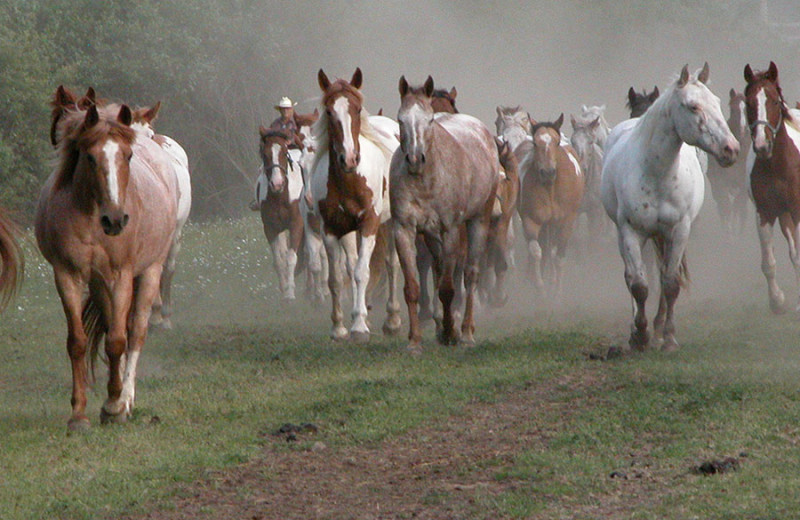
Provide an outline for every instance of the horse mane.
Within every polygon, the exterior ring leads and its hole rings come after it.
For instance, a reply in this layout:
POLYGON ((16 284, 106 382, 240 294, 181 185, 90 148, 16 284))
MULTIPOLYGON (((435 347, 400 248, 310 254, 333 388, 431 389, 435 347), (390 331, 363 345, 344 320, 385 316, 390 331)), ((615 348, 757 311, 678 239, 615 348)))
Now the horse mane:
POLYGON ((82 109, 78 108, 66 110, 58 122, 58 131, 62 137, 57 145, 58 161, 55 187, 61 187, 71 182, 80 150, 89 147, 100 139, 108 136, 131 145, 135 142, 136 134, 132 128, 117 121, 117 117, 122 105, 116 104, 109 104, 103 106, 95 105, 99 118, 98 122, 90 128, 85 127, 84 122, 88 109, 82 109))

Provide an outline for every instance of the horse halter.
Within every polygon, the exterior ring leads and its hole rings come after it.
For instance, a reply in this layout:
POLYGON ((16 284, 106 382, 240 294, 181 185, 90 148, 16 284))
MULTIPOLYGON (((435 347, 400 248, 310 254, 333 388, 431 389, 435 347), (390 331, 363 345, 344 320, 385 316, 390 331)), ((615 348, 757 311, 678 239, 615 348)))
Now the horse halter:
POLYGON ((768 128, 772 133, 774 139, 777 135, 783 122, 783 111, 786 106, 785 102, 780 94, 779 95, 780 106, 779 113, 779 118, 777 123, 774 127, 768 120, 757 120, 749 124, 749 128, 751 135, 755 135, 755 130, 757 127, 762 125, 768 128))

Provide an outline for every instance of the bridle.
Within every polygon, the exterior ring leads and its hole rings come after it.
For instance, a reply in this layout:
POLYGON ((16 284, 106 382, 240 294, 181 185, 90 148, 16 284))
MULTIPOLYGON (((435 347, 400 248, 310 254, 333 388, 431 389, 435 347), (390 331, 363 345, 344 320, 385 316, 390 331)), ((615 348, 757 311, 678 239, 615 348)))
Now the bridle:
POLYGON ((756 120, 749 124, 751 135, 755 135, 755 131, 758 126, 764 126, 772 132, 773 138, 777 135, 780 128, 783 123, 783 110, 786 106, 784 100, 779 96, 780 101, 779 118, 778 123, 774 126, 767 120, 756 120))

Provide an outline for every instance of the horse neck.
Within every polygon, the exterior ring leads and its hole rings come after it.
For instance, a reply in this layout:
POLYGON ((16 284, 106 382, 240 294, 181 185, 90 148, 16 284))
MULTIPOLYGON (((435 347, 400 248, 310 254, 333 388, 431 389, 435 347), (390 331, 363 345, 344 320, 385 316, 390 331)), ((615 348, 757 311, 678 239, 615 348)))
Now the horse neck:
POLYGON ((516 127, 509 127, 503 131, 503 136, 507 143, 508 143, 512 150, 516 149, 519 145, 527 139, 528 133, 524 129, 516 127))
POLYGON ((668 101, 671 97, 672 92, 667 92, 658 99, 640 118, 634 134, 640 141, 641 147, 644 151, 644 160, 652 172, 661 173, 668 171, 670 166, 677 160, 683 142, 676 129, 670 113, 668 101))

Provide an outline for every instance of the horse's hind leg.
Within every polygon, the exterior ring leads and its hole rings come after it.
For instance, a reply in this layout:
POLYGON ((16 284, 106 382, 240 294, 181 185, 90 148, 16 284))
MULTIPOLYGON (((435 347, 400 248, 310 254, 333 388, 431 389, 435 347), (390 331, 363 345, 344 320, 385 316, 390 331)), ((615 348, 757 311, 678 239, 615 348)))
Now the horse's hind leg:
MULTIPOLYGON (((795 273, 797 287, 800 287, 800 227, 793 219, 790 214, 786 213, 780 217, 781 228, 788 243, 790 259, 792 263, 795 273)), ((795 312, 800 312, 800 302, 795 308, 795 312)))
POLYGON ((464 269, 464 275, 466 298, 464 316, 461 328, 461 343, 468 346, 475 345, 474 334, 475 327, 474 318, 474 299, 479 276, 480 262, 486 248, 488 225, 488 218, 472 220, 467 225, 467 242, 468 246, 464 269))
POLYGON ((171 318, 171 291, 172 281, 176 270, 177 256, 181 248, 180 237, 180 230, 178 230, 171 246, 161 275, 159 295, 156 298, 151 313, 150 324, 159 326, 165 329, 172 329, 171 318))
POLYGON ((773 246, 773 222, 762 223, 760 217, 756 212, 756 219, 758 226, 758 232, 761 251, 761 269, 767 281, 770 307, 773 313, 777 314, 781 314, 785 312, 785 297, 776 280, 776 261, 773 246))
POLYGON ((388 296, 386 308, 387 315, 383 327, 384 334, 393 336, 398 334, 401 326, 400 307, 400 301, 398 291, 399 286, 400 266, 398 254, 394 241, 393 233, 387 233, 387 253, 385 258, 388 281, 388 296))
POLYGON ((647 329, 647 321, 645 306, 648 294, 648 285, 641 251, 643 240, 634 230, 626 226, 620 226, 619 231, 619 248, 625 267, 625 280, 634 303, 634 313, 629 342, 630 347, 639 350, 645 350, 649 341, 649 335, 647 329))

